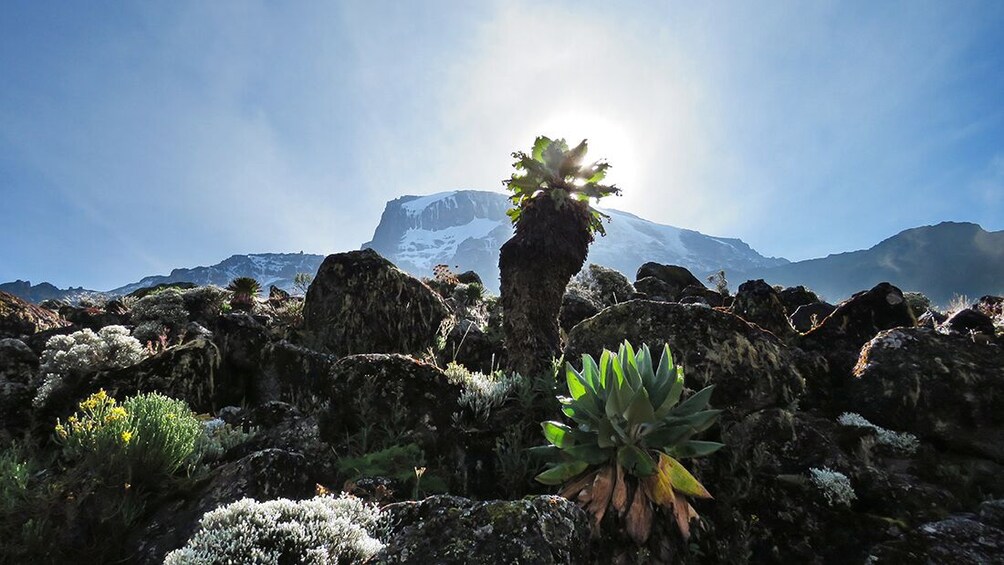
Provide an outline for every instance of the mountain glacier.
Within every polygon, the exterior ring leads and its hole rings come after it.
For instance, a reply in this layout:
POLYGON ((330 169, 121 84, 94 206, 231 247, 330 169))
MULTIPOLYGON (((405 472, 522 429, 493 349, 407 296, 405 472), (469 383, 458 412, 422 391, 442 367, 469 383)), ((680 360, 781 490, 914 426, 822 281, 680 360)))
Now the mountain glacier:
MULTIPOLYGON (((504 193, 470 190, 458 190, 423 196, 404 196, 388 202, 371 241, 362 246, 375 250, 405 270, 420 276, 431 276, 434 265, 446 264, 456 271, 475 270, 490 289, 498 290, 498 249, 514 233, 506 212, 510 204, 504 193)), ((588 261, 613 268, 632 278, 640 265, 649 261, 685 266, 699 276, 719 271, 746 271, 786 264, 787 260, 762 256, 740 240, 708 236, 695 231, 655 223, 625 212, 612 209, 600 209, 611 217, 605 225, 607 235, 596 239, 590 250, 588 261)))

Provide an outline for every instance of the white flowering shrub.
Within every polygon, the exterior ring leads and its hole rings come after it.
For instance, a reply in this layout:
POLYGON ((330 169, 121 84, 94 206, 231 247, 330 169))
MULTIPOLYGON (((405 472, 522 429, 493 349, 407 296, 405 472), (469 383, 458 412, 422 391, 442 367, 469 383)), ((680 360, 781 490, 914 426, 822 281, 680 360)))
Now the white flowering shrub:
POLYGON ((199 529, 184 547, 168 554, 164 565, 211 565, 221 563, 236 563, 262 565, 276 565, 280 563, 337 564, 362 562, 377 553, 384 545, 374 537, 381 527, 382 515, 378 508, 349 495, 337 497, 323 496, 301 501, 282 499, 260 502, 247 498, 206 513, 201 520, 199 529))
POLYGON ((811 468, 809 469, 811 483, 823 494, 830 506, 838 505, 844 505, 849 506, 856 498, 856 494, 847 476, 837 471, 832 470, 827 467, 820 468, 811 468))
POLYGON ((40 372, 42 382, 32 403, 37 407, 43 406, 54 391, 66 384, 65 380, 72 375, 86 374, 102 370, 122 368, 134 365, 145 358, 146 352, 141 343, 130 335, 128 328, 113 325, 102 328, 96 333, 88 328, 68 335, 54 336, 48 340, 41 359, 40 372))
POLYGON ((188 314, 182 294, 176 289, 171 288, 146 296, 136 301, 132 308, 131 315, 132 322, 136 325, 134 334, 142 343, 155 342, 163 335, 179 331, 188 322, 188 314))
POLYGON ((506 376, 500 372, 490 375, 471 371, 456 363, 450 363, 445 372, 450 382, 462 386, 462 391, 458 399, 458 403, 461 408, 468 408, 479 421, 487 421, 492 411, 501 406, 509 397, 521 380, 521 376, 514 374, 506 376))
POLYGON ((878 443, 886 446, 896 451, 909 455, 915 453, 919 447, 919 441, 916 436, 907 432, 897 432, 889 430, 873 424, 859 414, 853 413, 843 413, 838 417, 837 422, 844 426, 849 426, 869 428, 875 430, 878 443))

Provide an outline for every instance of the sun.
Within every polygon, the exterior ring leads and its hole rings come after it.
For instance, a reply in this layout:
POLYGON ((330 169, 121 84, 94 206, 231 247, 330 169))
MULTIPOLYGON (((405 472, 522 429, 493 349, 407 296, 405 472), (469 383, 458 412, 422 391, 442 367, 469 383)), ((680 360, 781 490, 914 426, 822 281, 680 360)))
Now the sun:
POLYGON ((637 174, 637 155, 634 149, 632 137, 624 123, 602 115, 586 111, 567 110, 549 116, 535 126, 535 132, 526 137, 530 139, 538 135, 543 135, 554 139, 563 137, 570 146, 576 145, 583 139, 587 139, 589 147, 586 160, 590 162, 602 159, 611 164, 605 183, 614 184, 623 189, 631 189, 637 174))

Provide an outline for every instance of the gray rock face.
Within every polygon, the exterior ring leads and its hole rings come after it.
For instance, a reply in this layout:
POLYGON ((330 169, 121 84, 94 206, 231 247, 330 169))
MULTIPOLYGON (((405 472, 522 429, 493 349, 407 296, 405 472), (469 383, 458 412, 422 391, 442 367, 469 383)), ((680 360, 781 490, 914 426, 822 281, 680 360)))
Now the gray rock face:
POLYGON ((684 366, 688 386, 695 389, 711 384, 717 385, 711 403, 717 408, 726 408, 739 414, 771 406, 787 406, 802 394, 805 384, 801 362, 796 351, 789 349, 775 337, 733 315, 702 306, 635 300, 610 307, 576 326, 570 334, 565 353, 566 360, 578 360, 584 352, 598 358, 604 348, 615 350, 625 338, 636 347, 646 344, 658 351, 668 342, 676 361, 684 366))
POLYGON ((990 337, 994 336, 995 332, 993 321, 990 317, 979 311, 969 308, 965 308, 953 314, 938 327, 938 330, 944 333, 953 333, 965 335, 972 333, 981 333, 990 337))
POLYGON ((338 355, 366 353, 414 353, 422 351, 434 344, 442 323, 449 317, 449 309, 441 297, 421 282, 400 270, 372 249, 329 255, 322 264, 307 293, 303 313, 306 344, 317 350, 338 355))
POLYGON ((862 348, 849 390, 850 403, 862 416, 879 425, 941 442, 955 450, 972 453, 1004 464, 1004 352, 1000 347, 976 343, 967 337, 944 335, 922 328, 905 328, 881 332, 862 348))
POLYGON ((390 505, 386 508, 394 523, 386 548, 374 558, 375 563, 491 564, 512 563, 555 564, 578 564, 590 562, 589 522, 585 513, 572 502, 556 496, 536 496, 514 501, 475 501, 452 496, 434 496, 419 502, 407 502, 390 505))

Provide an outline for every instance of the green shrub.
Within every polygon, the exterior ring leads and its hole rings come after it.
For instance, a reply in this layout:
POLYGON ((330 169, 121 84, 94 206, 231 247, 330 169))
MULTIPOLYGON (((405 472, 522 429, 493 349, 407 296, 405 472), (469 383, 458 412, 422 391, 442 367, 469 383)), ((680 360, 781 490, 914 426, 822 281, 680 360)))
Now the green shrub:
POLYGON ((673 509, 678 526, 685 538, 689 536, 689 522, 696 514, 684 496, 707 498, 710 494, 677 459, 707 455, 722 447, 720 443, 691 440, 692 436, 710 427, 716 421, 720 411, 706 409, 714 386, 707 387, 680 402, 684 387, 683 368, 674 366, 668 344, 656 366, 647 345, 637 353, 626 340, 616 353, 604 349, 598 364, 590 355, 584 355, 582 373, 567 363, 566 379, 571 398, 561 398, 563 412, 577 425, 573 428, 561 422, 549 421, 542 424, 544 435, 551 445, 537 450, 552 458, 553 466, 536 477, 538 481, 553 485, 567 483, 560 494, 586 506, 598 527, 608 508, 625 517, 626 532, 640 545, 646 541, 651 531, 652 503, 673 509))
POLYGON ((31 477, 35 470, 33 461, 22 450, 19 445, 15 444, 0 450, 0 515, 6 515, 22 507, 28 498, 28 490, 31 477))
POLYGON ((71 462, 78 463, 110 484, 120 483, 154 485, 161 479, 174 473, 190 460, 203 427, 185 403, 156 393, 144 394, 129 398, 120 405, 102 390, 79 403, 79 410, 65 422, 57 421, 56 430, 57 439, 62 445, 63 455, 71 462))
POLYGON ((247 498, 206 513, 200 521, 200 528, 184 547, 167 555, 164 565, 211 565, 221 563, 241 563, 272 564, 287 563, 338 564, 363 562, 378 552, 383 545, 375 536, 380 528, 383 517, 378 509, 354 497, 344 495, 338 498, 321 497, 300 501, 282 499, 260 502, 247 498))
POLYGON ((918 317, 931 309, 932 304, 929 298, 920 292, 904 292, 903 295, 904 299, 914 316, 918 317))
POLYGON ((357 457, 346 457, 339 460, 337 465, 340 472, 355 480, 364 477, 382 477, 392 479, 402 485, 411 485, 413 498, 417 498, 420 493, 442 493, 447 491, 446 483, 442 479, 425 473, 426 465, 424 452, 415 443, 394 446, 357 457))
POLYGON ((203 431, 198 437, 193 455, 193 460, 210 462, 221 459, 228 450, 246 442, 258 432, 257 428, 252 428, 247 431, 238 426, 233 426, 217 418, 203 422, 203 431))

